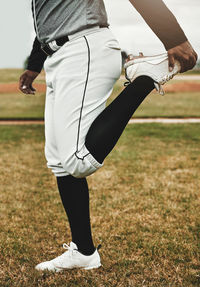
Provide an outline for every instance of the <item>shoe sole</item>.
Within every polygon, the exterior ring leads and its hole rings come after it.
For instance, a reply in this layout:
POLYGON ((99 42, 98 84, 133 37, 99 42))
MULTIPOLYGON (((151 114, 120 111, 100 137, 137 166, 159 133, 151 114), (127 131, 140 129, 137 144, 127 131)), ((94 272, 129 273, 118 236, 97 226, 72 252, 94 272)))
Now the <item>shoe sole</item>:
POLYGON ((46 269, 40 270, 42 269, 35 269, 38 271, 47 271, 56 272, 60 272, 65 270, 78 269, 82 269, 87 270, 96 269, 102 266, 101 262, 100 264, 92 266, 81 267, 65 268, 55 268, 52 270, 46 269))

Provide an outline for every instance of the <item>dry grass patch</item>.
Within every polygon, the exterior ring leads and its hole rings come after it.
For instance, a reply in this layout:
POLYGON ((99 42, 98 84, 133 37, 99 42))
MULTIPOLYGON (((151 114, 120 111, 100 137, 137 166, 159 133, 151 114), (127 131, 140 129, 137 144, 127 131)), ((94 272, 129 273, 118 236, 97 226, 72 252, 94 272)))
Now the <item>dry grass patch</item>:
POLYGON ((103 267, 92 271, 73 270, 55 274, 49 272, 39 273, 33 269, 35 265, 42 260, 50 259, 62 253, 62 243, 70 241, 69 227, 65 215, 58 193, 55 180, 51 173, 46 167, 43 151, 44 139, 42 126, 0 127, 0 178, 1 182, 0 195, 0 218, 1 222, 0 237, 1 242, 0 259, 0 286, 18 287, 54 286, 117 287, 140 286, 147 287, 182 286, 186 287, 199 286, 200 281, 199 264, 199 238, 200 226, 199 221, 200 205, 199 192, 200 188, 199 169, 200 154, 199 149, 199 125, 194 124, 180 125, 142 124, 128 126, 115 149, 105 161, 105 166, 95 174, 88 178, 90 188, 91 204, 91 217, 94 239, 96 244, 102 243, 101 252, 103 267))

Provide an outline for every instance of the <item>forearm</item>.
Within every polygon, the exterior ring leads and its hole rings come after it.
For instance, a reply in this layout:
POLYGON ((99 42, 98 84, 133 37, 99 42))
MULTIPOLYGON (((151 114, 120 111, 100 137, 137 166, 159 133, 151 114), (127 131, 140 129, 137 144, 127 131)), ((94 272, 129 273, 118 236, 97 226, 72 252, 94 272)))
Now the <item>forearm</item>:
POLYGON ((167 7, 162 0, 129 0, 136 9, 144 19, 149 26, 162 42, 167 50, 168 50, 188 40, 173 14, 171 12, 167 7))
POLYGON ((30 55, 28 59, 28 63, 27 68, 28 70, 33 71, 40 73, 43 67, 43 65, 47 57, 47 55, 42 51, 40 47, 40 43, 37 39, 37 36, 34 41, 32 50, 30 55))

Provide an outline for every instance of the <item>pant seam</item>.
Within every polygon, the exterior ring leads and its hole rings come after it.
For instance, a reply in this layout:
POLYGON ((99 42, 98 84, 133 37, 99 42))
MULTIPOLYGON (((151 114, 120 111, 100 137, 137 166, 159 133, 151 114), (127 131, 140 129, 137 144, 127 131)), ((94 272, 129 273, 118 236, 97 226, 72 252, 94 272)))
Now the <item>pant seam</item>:
POLYGON ((78 150, 79 139, 80 135, 81 122, 83 109, 84 105, 84 101, 85 99, 86 93, 88 82, 89 75, 90 69, 90 49, 88 41, 86 37, 87 36, 82 37, 84 38, 87 46, 88 54, 88 59, 87 72, 85 84, 82 100, 82 104, 81 107, 79 120, 78 127, 77 141, 76 146, 76 153, 74 154, 77 154, 78 150))
POLYGON ((75 157, 76 155, 77 159, 79 159, 83 161, 86 156, 88 156, 89 153, 88 153, 82 157, 82 158, 77 155, 77 152, 75 152, 75 157))

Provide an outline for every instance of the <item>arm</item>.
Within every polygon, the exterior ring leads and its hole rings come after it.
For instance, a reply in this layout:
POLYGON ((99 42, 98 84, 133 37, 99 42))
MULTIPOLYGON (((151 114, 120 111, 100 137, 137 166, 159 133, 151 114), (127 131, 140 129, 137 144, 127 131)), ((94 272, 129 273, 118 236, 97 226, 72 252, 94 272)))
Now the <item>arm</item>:
POLYGON ((195 64, 197 59, 197 55, 188 41, 183 31, 174 16, 167 7, 162 0, 129 0, 136 9, 141 15, 149 26, 162 42, 168 52, 169 60, 169 66, 173 69, 175 58, 179 61, 181 65, 181 72, 185 71, 192 68, 195 64))
POLYGON ((40 42, 35 38, 30 56, 29 55, 27 69, 21 76, 19 82, 19 88, 23 93, 28 94, 33 94, 35 93, 35 89, 32 86, 32 84, 36 77, 38 76, 42 69, 44 63, 47 57, 47 55, 41 50, 40 46, 40 42))

